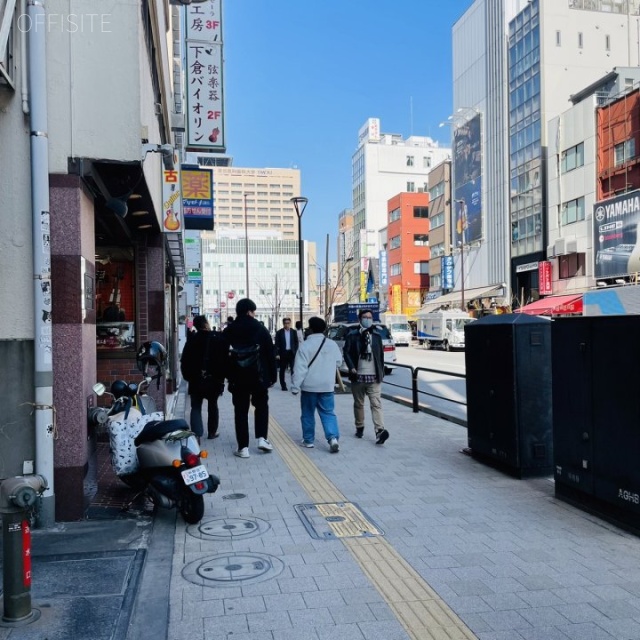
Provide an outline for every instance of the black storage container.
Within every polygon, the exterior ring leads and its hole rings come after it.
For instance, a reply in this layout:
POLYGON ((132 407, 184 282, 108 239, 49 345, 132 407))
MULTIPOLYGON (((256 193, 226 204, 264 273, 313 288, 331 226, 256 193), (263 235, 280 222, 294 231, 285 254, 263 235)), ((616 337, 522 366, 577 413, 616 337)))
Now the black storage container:
POLYGON ((553 469, 551 354, 551 323, 550 319, 522 314, 502 314, 483 318, 465 326, 465 347, 468 435, 468 442, 471 454, 481 460, 494 464, 519 477, 551 474, 553 469))
POLYGON ((557 496, 636 530, 640 529, 640 315, 600 316, 556 319, 553 323, 552 332, 553 408, 555 463, 555 490, 557 496))

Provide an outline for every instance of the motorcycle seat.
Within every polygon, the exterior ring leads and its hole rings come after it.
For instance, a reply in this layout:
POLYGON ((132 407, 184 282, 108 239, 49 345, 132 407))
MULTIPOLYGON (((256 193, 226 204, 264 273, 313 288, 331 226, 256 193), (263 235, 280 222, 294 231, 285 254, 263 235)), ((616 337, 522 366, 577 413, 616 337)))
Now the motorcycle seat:
POLYGON ((137 436, 134 441, 135 446, 145 443, 157 440, 174 431, 183 430, 190 430, 190 426, 185 419, 173 419, 162 421, 152 421, 146 424, 137 436))

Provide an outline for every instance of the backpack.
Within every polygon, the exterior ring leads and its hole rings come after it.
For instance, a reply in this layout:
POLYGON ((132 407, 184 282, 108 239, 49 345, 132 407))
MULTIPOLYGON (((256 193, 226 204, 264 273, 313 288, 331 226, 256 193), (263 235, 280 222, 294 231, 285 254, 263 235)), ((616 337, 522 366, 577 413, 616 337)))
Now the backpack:
POLYGON ((263 381, 263 369, 260 348, 258 343, 247 345, 234 347, 232 344, 229 349, 229 365, 228 378, 230 382, 243 385, 251 385, 263 381))

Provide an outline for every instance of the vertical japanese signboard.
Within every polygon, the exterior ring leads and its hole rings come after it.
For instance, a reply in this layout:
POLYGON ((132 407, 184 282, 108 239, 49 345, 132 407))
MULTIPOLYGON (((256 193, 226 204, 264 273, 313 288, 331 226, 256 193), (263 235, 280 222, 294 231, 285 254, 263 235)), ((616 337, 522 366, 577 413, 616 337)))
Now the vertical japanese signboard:
POLYGON ((454 288, 454 263, 453 256, 449 255, 450 256, 442 256, 441 261, 441 285, 443 290, 450 290, 454 288))
POLYGON ((195 230, 213 230, 213 175, 210 169, 182 169, 182 203, 185 228, 195 230))
POLYGON ((180 173, 179 169, 163 170, 163 231, 168 233, 181 231, 183 227, 182 222, 182 204, 180 178, 180 173))
POLYGON ((392 301, 393 313, 398 314, 402 313, 402 290, 401 285, 395 283, 392 287, 392 301))
POLYGON ((388 287, 388 261, 387 252, 383 250, 379 252, 379 277, 380 289, 388 287))
POLYGON ((550 261, 540 261, 538 265, 539 277, 539 291, 540 295, 552 295, 552 266, 550 261))
POLYGON ((219 152, 225 152, 223 89, 223 58, 221 0, 208 0, 207 2, 187 5, 185 13, 186 24, 185 29, 186 40, 185 63, 185 80, 187 99, 187 150, 199 150, 219 152))
POLYGON ((361 260, 360 283, 360 302, 367 302, 367 284, 369 268, 369 258, 363 257, 361 260))

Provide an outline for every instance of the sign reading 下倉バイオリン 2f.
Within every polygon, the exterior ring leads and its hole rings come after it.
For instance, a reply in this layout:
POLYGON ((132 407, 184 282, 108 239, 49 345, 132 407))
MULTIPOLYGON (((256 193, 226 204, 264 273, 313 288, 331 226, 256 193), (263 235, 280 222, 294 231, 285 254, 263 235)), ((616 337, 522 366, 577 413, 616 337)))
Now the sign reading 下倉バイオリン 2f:
POLYGON ((221 6, 222 0, 209 0, 206 2, 189 4, 185 10, 185 58, 186 62, 185 75, 185 84, 187 96, 187 149, 221 152, 225 151, 223 88, 223 56, 221 6))
POLYGON ((632 274, 640 272, 640 238, 638 232, 640 225, 640 189, 595 203, 593 212, 594 248, 594 274, 596 278, 605 278, 632 274))

